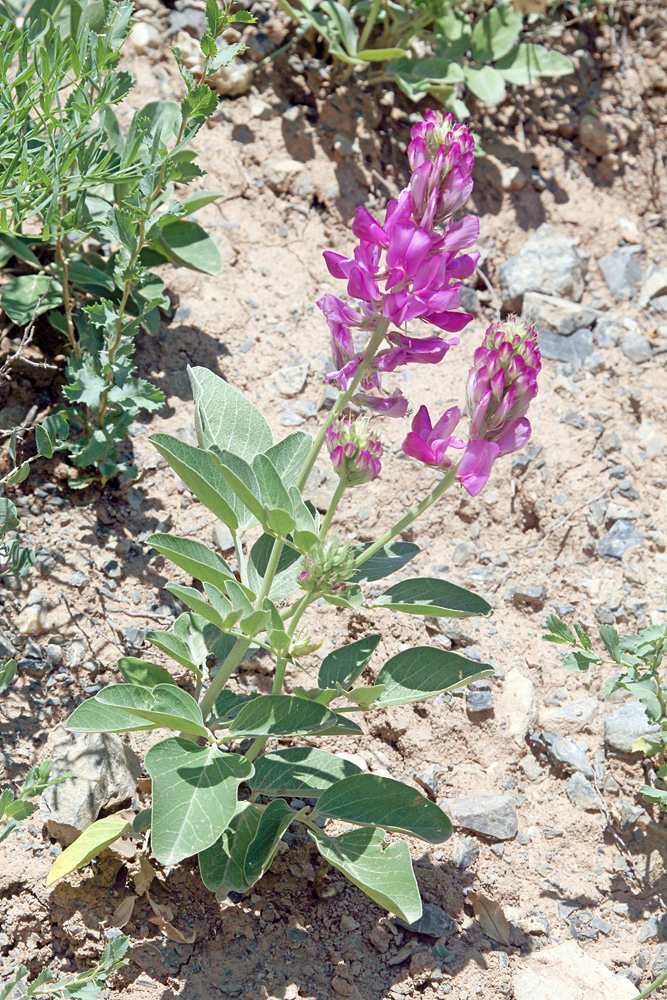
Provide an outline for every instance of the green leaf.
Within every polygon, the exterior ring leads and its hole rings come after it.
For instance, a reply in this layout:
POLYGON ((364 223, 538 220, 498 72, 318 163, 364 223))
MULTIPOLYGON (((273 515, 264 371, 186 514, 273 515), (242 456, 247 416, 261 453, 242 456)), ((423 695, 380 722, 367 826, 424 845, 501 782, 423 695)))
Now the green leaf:
POLYGON ((493 609, 487 601, 470 591, 443 580, 435 578, 411 578, 393 585, 372 603, 377 607, 384 607, 412 614, 428 615, 435 617, 450 617, 461 618, 473 616, 488 617, 493 614, 493 609))
POLYGON ((0 232, 0 246, 4 247, 9 251, 10 255, 7 260, 14 256, 33 267, 41 269, 42 265, 39 259, 30 248, 30 243, 34 244, 39 241, 35 238, 29 239, 20 237, 7 232, 0 232))
POLYGON ((319 831, 309 828, 309 832, 323 858, 340 871, 355 885, 381 907, 396 914, 408 923, 413 923, 422 916, 422 907, 419 891, 414 874, 408 845, 403 840, 385 845, 383 832, 378 829, 369 828, 353 830, 332 838, 319 831))
POLYGON ((312 445, 312 438, 307 432, 297 431, 268 448, 265 454, 277 471, 284 486, 295 485, 312 445))
POLYGON ((566 668, 574 672, 584 672, 588 670, 591 665, 598 664, 600 661, 599 657, 593 653, 586 650, 575 650, 566 656, 563 662, 566 668))
POLYGON ((510 51, 514 46, 523 26, 523 15, 508 5, 494 7, 482 18, 475 25, 472 35, 472 54, 476 62, 484 64, 496 61, 510 51))
POLYGON ((566 623, 565 623, 554 614, 549 614, 546 619, 546 625, 552 635, 543 636, 543 639, 559 643, 564 643, 576 645, 577 640, 575 634, 566 623))
POLYGON ((600 637, 608 652, 614 662, 621 663, 621 655, 620 638, 616 630, 613 626, 602 624, 599 631, 600 637))
POLYGON ((239 524, 235 508, 238 504, 238 499, 225 481, 218 464, 209 452, 181 441, 167 434, 154 434, 148 438, 185 484, 203 504, 233 531, 238 530, 239 524))
POLYGON ((206 22, 208 31, 213 38, 217 37, 224 24, 224 16, 218 5, 217 0, 206 0, 206 22))
POLYGON ((218 274, 222 269, 223 261, 216 243, 197 223, 182 219, 171 219, 159 228, 156 238, 157 247, 172 262, 196 271, 212 275, 218 274))
POLYGON ((25 461, 4 478, 4 485, 17 485, 24 481, 28 477, 30 470, 30 463, 25 461))
POLYGON ((242 394, 212 372, 204 368, 188 368, 194 396, 196 429, 200 447, 207 449, 214 445, 250 463, 256 454, 268 451, 273 446, 273 436, 268 422, 259 409, 242 394))
POLYGON ((228 492, 232 492, 236 499, 236 510, 239 523, 244 529, 258 522, 262 523, 265 519, 265 509, 261 501, 259 484, 252 468, 245 460, 237 456, 230 451, 220 449, 215 445, 211 445, 211 452, 222 476, 226 483, 228 492))
POLYGON ((47 887, 55 882, 80 868, 111 844, 130 831, 131 827, 127 820, 119 816, 112 815, 93 822, 82 834, 57 857, 48 874, 46 880, 47 887))
POLYGON ((191 214, 224 196, 225 192, 221 191, 216 191, 201 189, 192 193, 183 199, 181 203, 185 210, 186 214, 191 214))
POLYGON ((360 686, 347 691, 339 685, 338 692, 341 696, 345 696, 348 700, 367 709, 374 705, 385 690, 384 685, 374 685, 370 686, 360 686))
POLYGON ((266 695, 247 704, 232 721, 228 731, 230 736, 237 738, 267 736, 295 736, 320 732, 335 724, 336 716, 324 706, 288 695, 266 695))
POLYGON ((332 688, 327 689, 315 688, 307 688, 297 685, 293 685, 293 692, 296 696, 327 706, 338 696, 338 689, 332 688))
POLYGON ((344 779, 331 786, 318 798, 317 811, 320 815, 358 825, 379 826, 388 830, 407 833, 433 844, 442 843, 452 835, 452 825, 450 819, 439 807, 413 788, 399 781, 373 774, 361 773, 344 779))
MULTIPOLYGON (((221 628, 225 627, 225 619, 205 598, 199 591, 192 587, 185 586, 178 584, 169 583, 165 585, 165 589, 179 599, 190 609, 213 624, 221 628)), ((220 594, 221 600, 225 600, 224 595, 220 594)))
POLYGON ((245 859, 260 822, 261 810, 247 802, 239 802, 234 816, 220 837, 207 849, 199 853, 199 867, 202 880, 208 889, 216 893, 218 899, 224 899, 231 891, 242 892, 251 887, 245 875, 245 859))
POLYGON ((152 689, 158 685, 171 684, 175 685, 177 683, 167 669, 159 665, 134 657, 126 656, 119 659, 116 663, 120 673, 128 684, 137 685, 152 689))
POLYGON ((335 33, 341 40, 349 56, 355 56, 357 51, 357 35, 355 23, 349 11, 340 3, 330 0, 321 0, 320 9, 330 19, 335 33))
POLYGON ((72 260, 69 265, 68 272, 69 282, 76 287, 93 295, 100 297, 114 292, 115 288, 113 280, 104 272, 99 269, 88 264, 82 260, 72 260))
POLYGON ((318 687, 323 688, 335 688, 339 685, 346 690, 359 677, 367 665, 381 638, 380 634, 373 634, 332 651, 323 659, 318 676, 318 687))
POLYGON ((153 547, 171 561, 200 581, 211 583, 224 591, 226 582, 235 579, 231 571, 222 557, 202 543, 194 539, 175 536, 165 533, 159 532, 149 536, 146 540, 147 544, 153 547))
POLYGON ((209 88, 207 84, 202 83, 192 86, 181 103, 181 115, 183 120, 187 120, 190 125, 202 124, 205 120, 215 113, 219 99, 217 93, 209 88))
POLYGON ((1 496, 0 501, 0 535, 4 534, 8 531, 13 530, 19 527, 20 523, 17 513, 17 509, 13 502, 1 496))
POLYGON ((175 137, 179 130, 181 122, 181 109, 178 103, 170 101, 158 100, 146 104, 141 110, 137 111, 135 116, 136 120, 145 119, 149 121, 151 134, 155 135, 160 134, 162 143, 166 145, 167 141, 175 137))
POLYGON ((253 775, 253 766, 247 759, 235 754, 223 753, 215 747, 201 747, 183 738, 171 737, 150 748, 146 756, 146 767, 153 781, 153 808, 151 842, 153 852, 160 863, 172 865, 211 846, 230 823, 236 810, 238 786, 253 775))
POLYGON ((408 55, 407 50, 399 48, 384 48, 380 49, 365 49, 356 53, 356 58, 365 62, 377 62, 397 59, 408 55))
MULTIPOLYGON (((218 627, 197 613, 185 612, 179 616, 174 624, 172 632, 160 631, 151 631, 146 634, 146 639, 158 648, 174 658, 178 662, 198 673, 202 666, 212 657, 217 664, 227 656, 235 641, 233 637, 223 634, 218 627)), ((205 588, 211 586, 205 583, 205 588)))
MULTIPOLYGON (((284 546, 279 559, 275 577, 270 590, 269 596, 272 601, 279 601, 293 593, 297 586, 297 579, 301 566, 301 556, 291 548, 284 546)), ((251 588, 258 592, 265 575, 274 544, 279 544, 271 535, 263 534, 252 547, 249 554, 247 566, 248 572, 248 581, 251 588)))
POLYGON ((234 718, 245 704, 261 696, 259 692, 255 692, 250 695, 233 692, 228 689, 224 689, 217 698, 207 722, 211 726, 218 726, 230 721, 234 718))
POLYGON ((385 684, 386 690, 376 703, 380 706, 389 706, 412 703, 464 686, 472 681, 493 675, 493 668, 489 665, 469 660, 455 653, 426 646, 401 651, 385 663, 376 678, 376 684, 385 684))
POLYGON ((17 674, 17 664, 16 660, 12 658, 2 663, 0 667, 0 694, 3 694, 10 686, 17 674))
POLYGON ((198 704, 189 694, 173 684, 158 684, 152 689, 130 684, 109 685, 95 695, 96 700, 103 705, 119 708, 126 712, 156 725, 208 738, 209 734, 203 723, 202 714, 198 704))
POLYGON ((62 303, 62 286, 52 278, 46 275, 34 275, 30 274, 11 278, 3 285, 0 300, 0 304, 10 320, 17 325, 25 326, 35 317, 56 307, 62 303))
POLYGON ((435 28, 437 41, 437 54, 449 60, 456 60, 461 58, 470 48, 472 33, 469 17, 462 11, 450 9, 437 19, 435 28))
POLYGON ((573 626, 581 644, 585 651, 591 651, 592 645, 591 641, 583 626, 576 621, 573 626))
POLYGON ((248 849, 245 860, 245 877, 251 885, 261 878, 272 862, 282 836, 299 813, 290 807, 281 797, 270 802, 263 811, 254 837, 248 849))
POLYGON ((70 732, 115 733, 138 731, 150 731, 158 728, 156 724, 141 720, 129 713, 103 704, 94 697, 86 700, 74 710, 65 723, 65 728, 70 732))
POLYGON ((344 778, 363 773, 359 767, 352 762, 327 751, 311 747, 292 747, 263 755, 255 761, 255 774, 249 783, 252 790, 268 796, 275 796, 315 798, 344 778))
POLYGON ((524 86, 533 82, 542 77, 558 77, 571 74, 574 70, 573 64, 570 58, 564 54, 537 44, 520 44, 496 63, 495 67, 505 80, 511 84, 524 86))
POLYGON ((506 95, 506 89, 504 80, 500 73, 491 66, 485 66, 478 68, 465 65, 463 71, 466 85, 481 101, 489 105, 498 105, 503 101, 506 95))
MULTIPOLYGON (((369 558, 356 570, 353 579, 356 583, 367 582, 372 582, 392 574, 400 569, 410 561, 421 551, 416 544, 408 542, 393 541, 369 558)), ((371 543, 354 548, 354 558, 358 558, 371 543)))
POLYGON ((38 424, 35 427, 35 436, 36 444, 39 455, 48 459, 52 457, 53 453, 53 445, 47 431, 45 429, 42 425, 38 424))

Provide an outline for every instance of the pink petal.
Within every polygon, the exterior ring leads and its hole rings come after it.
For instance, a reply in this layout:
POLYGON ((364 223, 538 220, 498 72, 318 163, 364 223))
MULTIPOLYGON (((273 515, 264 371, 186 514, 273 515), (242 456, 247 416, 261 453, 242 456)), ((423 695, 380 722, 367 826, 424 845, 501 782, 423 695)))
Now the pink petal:
POLYGON ((405 454, 422 462, 429 465, 439 465, 431 449, 421 436, 411 431, 407 435, 402 445, 402 449, 405 454))
POLYGON ((426 440, 431 432, 432 428, 431 420, 426 406, 422 404, 413 419, 411 426, 414 433, 426 440))
POLYGON ((521 417, 511 424, 501 437, 497 441, 502 456, 521 449, 526 444, 530 437, 532 431, 530 423, 527 418, 521 417))
POLYGON ((459 464, 456 475, 468 493, 472 496, 477 496, 481 491, 488 481, 493 464, 500 453, 500 449, 497 443, 483 440, 469 442, 459 464))

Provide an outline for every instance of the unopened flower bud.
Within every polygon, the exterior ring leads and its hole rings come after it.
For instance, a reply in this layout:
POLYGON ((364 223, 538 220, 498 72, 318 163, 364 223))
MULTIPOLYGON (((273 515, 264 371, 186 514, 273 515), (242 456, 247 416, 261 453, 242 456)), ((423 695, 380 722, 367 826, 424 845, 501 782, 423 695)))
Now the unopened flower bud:
POLYGON ((304 590, 326 594, 343 594, 354 572, 354 555, 348 541, 341 546, 337 535, 327 541, 317 543, 309 553, 303 557, 303 568, 298 578, 299 584, 304 590))
POLYGON ((323 640, 317 641, 301 630, 294 639, 290 649, 290 655, 294 657, 306 656, 316 651, 322 646, 323 640))
POLYGON ((326 441, 332 463, 339 476, 345 479, 346 485, 353 486, 365 484, 379 475, 381 470, 380 458, 383 453, 383 448, 378 436, 368 428, 368 420, 362 417, 354 420, 342 418, 330 425, 326 432, 326 441))

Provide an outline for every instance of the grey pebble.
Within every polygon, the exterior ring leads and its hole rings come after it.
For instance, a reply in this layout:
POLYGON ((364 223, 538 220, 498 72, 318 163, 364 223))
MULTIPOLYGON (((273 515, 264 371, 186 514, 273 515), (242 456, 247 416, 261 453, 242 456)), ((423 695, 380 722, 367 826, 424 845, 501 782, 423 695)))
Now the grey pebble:
POLYGON ((659 725, 650 723, 643 704, 632 698, 615 711, 607 716, 605 720, 605 744, 612 749, 626 753, 631 753, 633 745, 640 737, 647 737, 660 731, 659 725))
POLYGON ((602 806, 602 800, 592 784, 581 773, 577 772, 569 779, 566 789, 568 797, 574 806, 581 811, 598 811, 602 806))
POLYGON ((518 819, 514 802, 510 796, 488 795, 474 795, 444 801, 443 806, 450 815, 455 825, 499 841, 513 839, 518 831, 518 819))
POLYGON ((610 558, 621 559, 626 551, 631 548, 642 544, 644 537, 629 520, 623 519, 615 522, 612 527, 597 543, 595 547, 596 554, 603 558, 610 558))
POLYGON ((441 907, 424 902, 422 916, 410 925, 400 917, 396 919, 396 923, 402 927, 433 938, 450 937, 459 931, 455 921, 441 907))

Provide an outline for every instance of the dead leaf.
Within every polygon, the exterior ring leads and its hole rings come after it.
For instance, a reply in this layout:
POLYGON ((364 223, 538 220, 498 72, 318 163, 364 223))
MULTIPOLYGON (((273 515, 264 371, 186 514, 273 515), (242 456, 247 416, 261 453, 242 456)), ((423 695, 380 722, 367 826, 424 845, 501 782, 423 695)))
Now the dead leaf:
POLYGON ((156 872, 148 860, 144 855, 140 855, 139 860, 140 868, 139 872, 133 874, 132 877, 136 891, 139 896, 143 895, 148 889, 156 876, 156 872))
POLYGON ((138 779, 137 786, 139 792, 145 795, 151 794, 152 785, 152 781, 150 777, 143 776, 138 779))
POLYGON ((468 898, 473 906, 474 914, 485 934, 491 939, 509 947, 511 933, 508 921, 499 903, 481 893, 469 891, 468 898))
POLYGON ((116 908, 112 917, 108 922, 110 927, 122 928, 131 919, 135 902, 138 897, 134 894, 125 898, 116 908))
POLYGON ((127 860, 131 860, 136 856, 138 848, 137 844, 131 840, 126 838, 122 838, 111 846, 111 849, 114 853, 127 860))
MULTIPOLYGON (((167 921, 171 921, 176 917, 176 912, 172 905, 157 903, 146 890, 146 897, 157 918, 166 920, 167 921)), ((149 918, 149 920, 153 920, 153 918, 149 918)))
POLYGON ((154 916, 148 919, 154 924, 157 925, 162 932, 170 939, 176 942, 186 944, 193 944, 196 936, 194 931, 187 935, 184 934, 176 928, 168 921, 156 916, 154 916))

